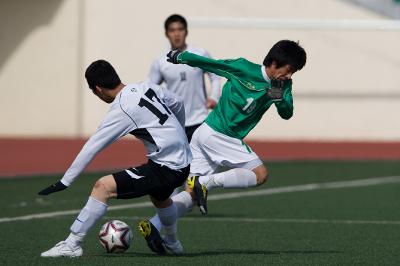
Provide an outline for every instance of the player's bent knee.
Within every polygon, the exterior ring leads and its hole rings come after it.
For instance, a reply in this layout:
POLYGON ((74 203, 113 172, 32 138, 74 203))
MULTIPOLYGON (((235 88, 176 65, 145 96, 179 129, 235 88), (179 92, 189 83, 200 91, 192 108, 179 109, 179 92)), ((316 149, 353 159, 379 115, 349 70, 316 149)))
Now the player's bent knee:
POLYGON ((169 198, 165 200, 158 200, 153 197, 150 197, 152 202, 153 202, 153 205, 157 208, 166 208, 168 207, 173 203, 171 198, 169 198))
POLYGON ((105 176, 97 180, 94 186, 92 191, 91 196, 93 196, 100 199, 106 199, 114 197, 116 197, 116 184, 114 179, 113 176, 109 175, 110 176, 105 176))
POLYGON ((255 172, 257 180, 257 185, 260 185, 266 182, 268 178, 268 172, 267 168, 263 165, 262 165, 252 170, 255 172))

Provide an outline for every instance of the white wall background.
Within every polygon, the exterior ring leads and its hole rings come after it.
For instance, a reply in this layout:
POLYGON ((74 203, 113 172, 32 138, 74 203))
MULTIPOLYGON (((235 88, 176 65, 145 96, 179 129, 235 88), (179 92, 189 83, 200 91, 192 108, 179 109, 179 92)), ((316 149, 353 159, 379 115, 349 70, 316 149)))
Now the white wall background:
MULTIPOLYGON (((18 34, 23 30, 13 25, 24 24, 32 25, 31 14, 41 18, 46 9, 48 20, 18 35, 24 36, 9 43, 10 49, 0 50, 0 136, 73 137, 82 135, 86 136, 94 131, 107 110, 107 105, 95 98, 87 88, 84 78, 84 70, 92 61, 102 58, 110 61, 116 68, 124 82, 137 82, 145 79, 152 60, 168 47, 163 28, 164 19, 172 13, 179 13, 189 18, 238 18, 371 19, 385 19, 376 14, 344 1, 336 0, 282 0, 278 2, 270 0, 181 1, 75 0, 61 0, 51 5, 44 0, 34 2, 17 0, 9 10, 20 11, 25 15, 16 18, 2 9, 0 18, 1 22, 7 17, 7 25, 0 23, 0 38, 18 34)), ((400 123, 395 119, 400 107, 400 52, 400 31, 286 30, 271 29, 202 27, 189 24, 189 44, 206 48, 215 58, 227 58, 244 57, 260 64, 269 49, 279 39, 299 40, 308 52, 308 61, 305 69, 294 75, 295 116, 289 121, 281 120, 274 110, 269 111, 249 137, 260 139, 308 140, 400 140, 400 123)))

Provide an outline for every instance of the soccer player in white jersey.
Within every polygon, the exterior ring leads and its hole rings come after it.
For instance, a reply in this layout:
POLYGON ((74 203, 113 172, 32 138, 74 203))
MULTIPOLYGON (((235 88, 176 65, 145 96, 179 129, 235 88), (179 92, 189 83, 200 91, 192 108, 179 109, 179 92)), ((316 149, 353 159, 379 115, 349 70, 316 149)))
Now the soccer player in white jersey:
POLYGON ((109 198, 128 199, 149 195, 155 207, 166 234, 163 240, 158 231, 146 220, 139 223, 139 228, 144 236, 149 247, 158 254, 164 254, 168 253, 179 254, 183 252, 183 248, 176 235, 177 227, 177 209, 175 203, 170 199, 170 195, 175 188, 182 185, 189 173, 189 166, 192 156, 183 127, 185 119, 184 106, 182 101, 177 99, 173 94, 156 85, 145 82, 136 84, 123 85, 111 64, 103 60, 99 60, 92 63, 87 69, 85 74, 90 90, 103 101, 110 104, 110 108, 105 118, 95 133, 91 136, 61 180, 39 192, 39 195, 46 195, 63 190, 71 185, 95 156, 106 147, 115 141, 128 134, 132 134, 143 141, 148 153, 148 162, 143 165, 102 177, 95 184, 87 202, 71 226, 69 236, 49 250, 41 254, 42 257, 78 257, 82 255, 81 243, 89 230, 107 211, 107 202, 109 198))
MULTIPOLYGON (((220 77, 210 72, 206 72, 199 68, 195 68, 185 65, 176 65, 168 63, 166 59, 166 51, 153 62, 147 79, 156 84, 166 83, 166 88, 181 97, 182 97, 185 105, 185 112, 186 116, 185 129, 187 135, 190 142, 192 136, 194 132, 204 121, 208 114, 208 109, 214 108, 220 96, 220 77), (212 89, 212 94, 208 97, 206 92, 204 78, 205 73, 209 76, 212 89)), ((170 44, 170 49, 175 50, 186 51, 206 57, 210 57, 209 53, 203 49, 191 46, 186 43, 186 38, 188 34, 187 23, 186 19, 182 15, 174 14, 167 18, 164 24, 165 34, 170 44)))

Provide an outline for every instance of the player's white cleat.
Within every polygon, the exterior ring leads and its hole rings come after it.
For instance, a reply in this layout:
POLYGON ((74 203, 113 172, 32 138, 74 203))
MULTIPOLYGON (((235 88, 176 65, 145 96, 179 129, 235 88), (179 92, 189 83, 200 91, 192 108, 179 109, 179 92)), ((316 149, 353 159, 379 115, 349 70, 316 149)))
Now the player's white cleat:
POLYGON ((180 241, 179 240, 174 243, 170 244, 166 242, 165 241, 165 245, 164 243, 166 250, 167 248, 168 253, 176 255, 182 255, 184 252, 183 247, 180 241))
POLYGON ((62 242, 57 243, 54 247, 49 250, 42 253, 41 252, 41 257, 72 257, 78 257, 82 256, 83 252, 82 248, 80 247, 73 249, 68 246, 65 241, 60 241, 62 242))

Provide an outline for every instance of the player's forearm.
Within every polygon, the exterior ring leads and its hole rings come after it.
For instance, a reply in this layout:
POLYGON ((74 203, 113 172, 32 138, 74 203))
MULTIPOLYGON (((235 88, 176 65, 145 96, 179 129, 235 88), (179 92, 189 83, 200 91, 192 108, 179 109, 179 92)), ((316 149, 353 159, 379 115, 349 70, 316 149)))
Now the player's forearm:
POLYGON ((99 128, 94 135, 93 134, 85 144, 77 156, 74 161, 64 175, 61 181, 64 185, 68 186, 76 180, 76 179, 84 170, 97 154, 112 143, 126 134, 131 131, 131 128, 124 124, 121 126, 116 123, 103 123, 99 128))
POLYGON ((279 114, 281 118, 286 119, 286 120, 291 118, 293 115, 294 106, 293 105, 293 99, 291 94, 289 90, 284 96, 282 100, 283 101, 277 102, 275 104, 276 106, 279 114))
POLYGON ((220 76, 226 77, 227 78, 231 75, 228 70, 229 66, 229 65, 223 62, 225 60, 217 60, 197 55, 186 51, 181 54, 178 59, 180 64, 186 64, 193 67, 198 67, 208 72, 214 73, 220 76))
POLYGON ((92 146, 88 141, 77 156, 74 161, 65 173, 61 181, 64 185, 69 186, 75 181, 77 177, 81 174, 88 164, 92 161, 95 156, 99 151, 97 150, 93 150, 91 146, 92 146))
POLYGON ((279 114, 281 118, 288 120, 289 119, 293 116, 293 106, 288 105, 283 102, 280 102, 282 103, 277 104, 278 114, 279 114))

